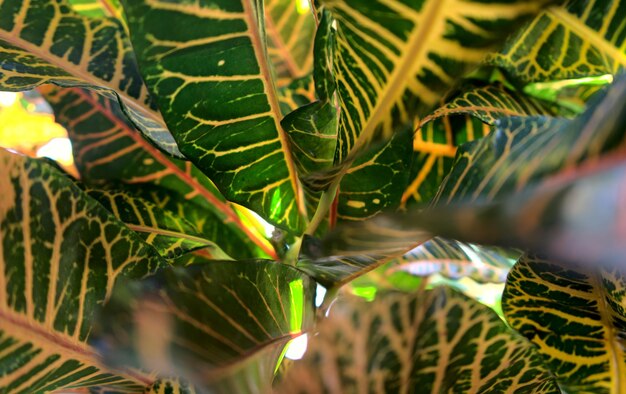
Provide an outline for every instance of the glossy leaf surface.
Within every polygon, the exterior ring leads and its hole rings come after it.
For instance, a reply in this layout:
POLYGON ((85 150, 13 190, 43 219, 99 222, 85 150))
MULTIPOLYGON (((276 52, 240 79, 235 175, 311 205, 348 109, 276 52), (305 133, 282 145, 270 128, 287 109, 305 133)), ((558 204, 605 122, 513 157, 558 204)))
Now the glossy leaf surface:
POLYGON ((132 38, 143 76, 182 152, 208 176, 228 199, 252 209, 273 224, 296 233, 303 231, 306 214, 300 188, 288 144, 287 137, 280 124, 282 116, 266 53, 262 2, 249 0, 228 1, 204 0, 197 3, 173 3, 162 1, 133 1, 125 4, 132 38), (185 29, 192 24, 196 29, 185 29))

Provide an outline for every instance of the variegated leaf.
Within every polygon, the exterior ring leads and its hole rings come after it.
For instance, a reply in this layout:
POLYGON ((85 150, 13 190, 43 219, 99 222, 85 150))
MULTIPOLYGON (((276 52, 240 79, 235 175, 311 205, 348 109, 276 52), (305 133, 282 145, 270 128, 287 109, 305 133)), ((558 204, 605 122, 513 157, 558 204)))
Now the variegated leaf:
POLYGON ((572 393, 620 393, 626 391, 626 357, 624 353, 626 324, 625 301, 626 277, 623 264, 619 270, 599 267, 592 262, 587 266, 566 266, 527 255, 511 271, 502 300, 503 311, 510 325, 537 345, 549 368, 555 374, 560 386, 566 391, 572 393))
POLYGON ((47 164, 1 150, 0 156, 0 272, 0 363, 3 367, 0 382, 0 391, 8 393, 42 393, 65 388, 89 387, 105 384, 122 387, 131 391, 142 391, 142 386, 151 382, 148 376, 128 370, 114 374, 102 366, 100 355, 85 343, 91 334, 95 311, 110 295, 115 282, 122 276, 139 278, 153 273, 165 264, 157 252, 111 215, 104 208, 73 184, 70 179, 47 164))
POLYGON ((427 205, 436 194, 438 189, 453 166, 458 145, 484 137, 491 131, 490 127, 479 120, 469 115, 463 116, 456 116, 444 117, 430 121, 418 129, 414 136, 413 143, 413 154, 408 182, 401 199, 401 208, 414 207, 422 207, 427 205))
POLYGON ((129 228, 139 234, 148 244, 153 246, 164 258, 174 259, 188 252, 201 249, 209 256, 217 260, 228 260, 232 259, 212 241, 205 239, 198 229, 183 217, 169 210, 160 207, 150 200, 143 199, 128 191, 120 190, 104 190, 88 189, 87 193, 101 203, 104 207, 129 228))
POLYGON ((265 23, 268 40, 268 52, 278 77, 278 86, 285 86, 295 79, 303 77, 312 71, 313 63, 313 40, 316 29, 316 25, 314 15, 310 8, 309 0, 265 0, 265 23))
POLYGON ((411 294, 389 293, 380 295, 372 302, 353 297, 341 299, 334 304, 327 319, 319 324, 319 334, 311 339, 304 360, 296 363, 279 388, 279 392, 317 393, 330 392, 385 392, 430 393, 454 392, 489 393, 516 392, 561 393, 554 378, 533 346, 521 336, 507 327, 501 319, 488 308, 449 289, 441 287, 425 293, 421 292, 411 294))
POLYGON ((358 221, 371 218, 383 211, 395 210, 400 204, 401 199, 409 180, 409 167, 412 151, 411 147, 412 133, 411 132, 397 133, 384 145, 366 152, 354 161, 353 165, 347 170, 340 183, 336 209, 338 221, 358 221))
POLYGON ((530 115, 541 115, 546 114, 546 110, 534 99, 519 92, 511 91, 501 84, 496 83, 483 86, 468 86, 463 88, 460 93, 444 105, 422 120, 422 124, 426 123, 435 119, 456 114, 469 114, 487 124, 492 125, 499 119, 507 117, 530 115))
POLYGON ((487 138, 472 144, 467 144, 458 152, 453 169, 439 191, 436 199, 437 203, 448 203, 454 201, 464 201, 489 200, 518 191, 548 176, 571 170, 587 162, 595 160, 600 156, 619 151, 624 145, 624 115, 621 110, 623 101, 626 96, 626 79, 622 79, 614 84, 603 96, 594 98, 587 111, 578 118, 570 120, 546 117, 513 117, 504 119, 498 122, 495 131, 487 138))
POLYGON ((76 86, 87 87, 117 101, 131 121, 154 144, 174 156, 181 156, 176 144, 143 84, 130 43, 119 23, 112 19, 102 18, 95 19, 80 15, 73 11, 65 0, 1 0, 0 5, 0 89, 14 91, 27 90, 45 83, 51 83, 63 86, 76 86))
POLYGON ((122 283, 117 287, 100 320, 101 326, 96 342, 103 351, 108 362, 116 366, 130 366, 149 370, 160 376, 178 376, 197 385, 198 389, 229 393, 240 392, 268 392, 276 365, 284 345, 292 338, 311 328, 313 313, 314 282, 292 267, 269 261, 248 261, 244 262, 217 262, 182 268, 173 267, 146 281, 122 283))
POLYGON ((522 83, 560 80, 618 73, 626 67, 626 37, 622 25, 626 9, 626 3, 622 0, 569 0, 564 6, 551 8, 538 16, 526 26, 510 37, 502 52, 491 56, 489 62, 505 68, 511 76, 522 83))
POLYGON ((75 162, 83 181, 88 184, 98 186, 104 183, 119 182, 132 185, 136 193, 160 207, 171 211, 185 218, 208 239, 216 243, 229 255, 235 258, 248 258, 258 256, 257 247, 273 258, 277 256, 268 241, 250 226, 245 225, 232 206, 228 204, 212 183, 191 163, 169 158, 151 146, 125 122, 121 114, 109 100, 82 89, 55 89, 43 89, 47 99, 53 107, 58 121, 66 127, 73 144, 75 162))
POLYGON ((206 173, 228 199, 252 209, 273 224, 296 233, 303 232, 306 214, 301 190, 289 149, 287 137, 280 124, 282 116, 265 50, 262 2, 249 0, 222 2, 215 0, 203 0, 196 3, 178 3, 145 0, 128 2, 126 8, 133 43, 145 81, 156 98, 165 119, 183 153, 206 173), (191 25, 198 26, 194 30, 184 28, 191 25))
POLYGON ((395 0, 391 1, 353 0, 349 1, 325 0, 324 4, 332 13, 336 21, 336 37, 334 48, 333 68, 341 110, 338 156, 339 161, 345 160, 353 151, 357 151, 378 135, 387 136, 406 125, 411 125, 415 116, 423 116, 438 103, 445 91, 459 79, 471 66, 476 64, 519 23, 534 15, 551 1, 443 1, 437 0, 408 3, 395 0))

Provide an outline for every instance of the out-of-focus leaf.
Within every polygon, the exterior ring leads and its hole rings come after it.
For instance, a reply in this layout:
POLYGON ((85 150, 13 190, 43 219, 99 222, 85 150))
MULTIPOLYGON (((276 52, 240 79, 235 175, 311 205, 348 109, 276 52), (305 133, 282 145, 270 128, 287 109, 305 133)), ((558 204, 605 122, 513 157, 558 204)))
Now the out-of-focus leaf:
POLYGON ((68 177, 43 162, 0 150, 0 276, 0 332, 2 376, 0 392, 13 393, 42 393, 67 388, 78 388, 106 384, 136 392, 151 380, 147 375, 128 370, 113 374, 102 365, 99 355, 86 343, 91 332, 95 310, 110 296, 114 283, 122 276, 138 278, 151 274, 165 265, 159 254, 74 184, 68 177))
POLYGON ((621 25, 626 14, 626 4, 621 0, 570 0, 563 6, 549 8, 508 39, 504 49, 490 58, 489 63, 503 67, 513 78, 522 83, 552 81, 610 74, 616 74, 626 66, 626 36, 621 25))
POLYGON ((327 319, 319 324, 319 334, 311 339, 304 360, 295 363, 279 388, 278 392, 320 393, 325 392, 408 392, 431 393, 454 392, 491 393, 512 392, 561 393, 554 378, 533 346, 521 336, 512 330, 492 311, 474 301, 443 286, 432 291, 409 294, 395 293, 380 294, 372 303, 353 296, 338 300, 333 306, 327 319))
POLYGON ((281 113, 286 116, 292 112, 306 105, 315 102, 316 98, 312 76, 310 74, 301 78, 294 80, 289 84, 277 90, 281 113))
POLYGON ((269 261, 249 261, 245 262, 218 262, 182 268, 172 267, 143 282, 127 282, 117 286, 99 321, 98 335, 95 341, 110 365, 143 368, 162 376, 178 376, 195 384, 201 389, 213 392, 265 392, 269 389, 278 359, 286 342, 311 328, 313 320, 315 284, 308 277, 292 267, 269 261))
POLYGON ((82 89, 55 89, 42 89, 55 111, 57 120, 67 128, 72 142, 76 164, 83 182, 96 187, 104 183, 119 182, 131 185, 136 194, 154 203, 161 208, 169 210, 183 217, 193 225, 208 239, 216 243, 229 255, 235 258, 248 258, 258 256, 257 246, 270 256, 276 256, 270 244, 259 233, 243 223, 233 208, 206 177, 190 163, 170 158, 155 149, 123 120, 121 115, 109 100, 82 89))
POLYGON ((175 141, 167 129, 146 88, 142 81, 130 43, 118 22, 107 18, 94 19, 77 14, 65 0, 52 1, 48 0, 1 0, 0 5, 0 86, 2 90, 19 91, 28 90, 45 83, 52 83, 57 85, 87 87, 119 103, 124 112, 152 143, 174 156, 181 156, 175 141))
POLYGON ((626 314, 624 308, 626 283, 625 266, 618 269, 601 268, 595 265, 579 266, 566 266, 526 255, 511 271, 502 300, 503 311, 509 324, 535 344, 563 389, 568 392, 620 393, 626 390, 624 375, 626 368, 626 356, 624 352, 624 339, 626 327, 626 314))
POLYGON ((181 151, 208 176, 228 199, 251 209, 276 226, 299 234, 304 230, 306 212, 301 189, 288 145, 288 138, 280 124, 282 116, 266 52, 262 2, 245 0, 222 1, 202 0, 196 3, 173 3, 144 1, 129 1, 125 6, 133 43, 143 76, 178 144, 181 151))
POLYGON ((309 1, 279 0, 265 0, 265 24, 268 41, 268 53, 273 64, 278 77, 278 86, 284 86, 283 79, 289 84, 292 80, 305 76, 312 71, 313 63, 313 40, 316 29, 314 16, 309 7, 309 1))
POLYGON ((432 237, 429 233, 415 228, 415 223, 410 221, 404 222, 388 219, 386 215, 380 215, 368 220, 356 222, 346 222, 331 232, 321 240, 313 237, 305 237, 303 243, 297 267, 310 275, 325 286, 333 286, 346 283, 355 278, 378 267, 393 258, 399 257, 432 237))
POLYGON ((480 283, 504 283, 508 273, 515 261, 500 253, 496 250, 442 238, 433 238, 404 255, 400 258, 392 260, 388 272, 403 271, 416 276, 427 276, 437 273, 451 279, 457 279, 468 277, 480 283))
POLYGON ((616 151, 623 146, 626 118, 621 110, 626 92, 626 78, 617 82, 601 96, 595 98, 583 115, 571 120, 546 117, 513 117, 500 120, 496 125, 496 130, 487 138, 472 144, 466 144, 458 153, 451 173, 439 190, 436 200, 438 204, 459 201, 466 202, 488 200, 518 191, 548 176, 564 172, 591 161, 596 160, 599 156, 616 151))

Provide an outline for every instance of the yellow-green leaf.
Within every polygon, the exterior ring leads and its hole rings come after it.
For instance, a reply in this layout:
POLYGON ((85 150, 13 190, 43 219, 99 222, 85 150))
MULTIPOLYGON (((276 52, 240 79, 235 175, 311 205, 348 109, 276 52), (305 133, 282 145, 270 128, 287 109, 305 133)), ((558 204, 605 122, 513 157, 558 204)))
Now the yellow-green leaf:
POLYGON ((141 392, 142 386, 151 382, 148 376, 129 370, 113 373, 104 368, 99 354, 86 343, 91 333, 95 312, 110 295, 115 282, 122 276, 139 278, 153 273, 165 264, 158 253, 74 184, 68 177, 43 162, 27 158, 1 150, 0 156, 0 272, 0 362, 2 366, 1 393, 42 393, 64 388, 77 388, 107 384, 141 392))
POLYGON ((601 268, 595 264, 587 266, 568 266, 531 256, 526 256, 512 268, 501 303, 507 320, 512 326, 535 344, 564 390, 573 393, 606 393, 616 394, 626 391, 626 359, 624 338, 626 326, 625 300, 626 278, 623 269, 601 268))

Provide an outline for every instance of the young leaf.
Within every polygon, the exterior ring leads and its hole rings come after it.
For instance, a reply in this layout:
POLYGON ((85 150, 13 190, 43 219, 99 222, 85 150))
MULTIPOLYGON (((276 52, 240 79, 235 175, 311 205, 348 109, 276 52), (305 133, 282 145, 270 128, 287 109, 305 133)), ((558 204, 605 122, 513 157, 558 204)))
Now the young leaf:
POLYGON ((270 387, 277 361, 286 342, 312 328, 314 282, 292 267, 269 261, 249 261, 245 262, 217 262, 182 268, 172 267, 152 278, 141 282, 128 282, 118 285, 100 320, 99 337, 95 340, 110 365, 147 369, 160 376, 178 376, 212 392, 265 392, 270 387))
POLYGON ((491 56, 489 62, 504 68, 512 77, 523 83, 561 80, 609 74, 616 74, 626 66, 626 38, 620 25, 626 12, 626 4, 619 0, 570 0, 563 6, 550 8, 538 16, 526 26, 509 38, 502 52, 491 56))
POLYGON ((262 2, 250 0, 219 2, 215 0, 203 0, 197 3, 177 3, 144 1, 128 1, 126 8, 133 43, 144 78, 154 96, 182 152, 200 168, 217 186, 228 199, 252 209, 273 224, 299 234, 304 228, 306 214, 299 183, 289 149, 287 137, 280 124, 281 113, 265 50, 262 2))
POLYGON ((0 154, 0 268, 0 340, 3 350, 0 354, 0 365, 3 365, 0 392, 15 392, 42 393, 64 388, 88 387, 103 384, 138 388, 150 382, 147 376, 131 371, 124 371, 114 374, 103 368, 100 357, 86 342, 91 332, 95 310, 110 296, 114 283, 122 276, 138 278, 151 274, 165 265, 158 253, 71 182, 69 178, 43 162, 16 155, 3 150, 0 154))
POLYGON ((452 290, 441 287, 431 291, 410 294, 388 293, 378 296, 372 303, 353 296, 338 300, 332 307, 329 317, 319 324, 319 334, 311 338, 304 360, 295 363, 279 388, 279 392, 322 392, 409 392, 430 393, 453 392, 490 393, 512 392, 561 393, 555 380, 532 345, 511 329, 490 309, 452 290))
POLYGON ((261 256, 277 257, 271 246, 260 234, 244 224, 233 208, 206 177, 190 163, 170 158, 155 149, 130 127, 109 100, 82 89, 69 89, 44 89, 45 96, 55 110, 57 120, 67 128, 73 146, 75 162, 83 182, 96 187, 108 182, 121 182, 132 185, 135 194, 155 203, 160 207, 176 213, 192 223, 206 238, 215 242, 229 255, 235 258, 258 257, 257 246, 266 253, 261 256))
POLYGON ((538 346, 539 353, 543 355, 548 367, 555 374, 560 386, 567 392, 595 392, 620 393, 626 390, 624 375, 626 371, 626 357, 624 353, 624 342, 626 315, 623 308, 626 279, 623 268, 610 270, 598 267, 567 266, 526 255, 511 271, 503 296, 502 305, 507 321, 517 330, 538 346))
POLYGON ((17 91, 28 90, 45 83, 51 83, 62 86, 76 86, 87 87, 113 100, 118 101, 124 112, 152 143, 174 156, 181 156, 176 144, 166 127, 147 90, 142 81, 130 43, 118 22, 105 18, 92 19, 75 13, 66 1, 36 0, 25 2, 21 0, 2 0, 0 4, 0 86, 2 90, 17 91))

